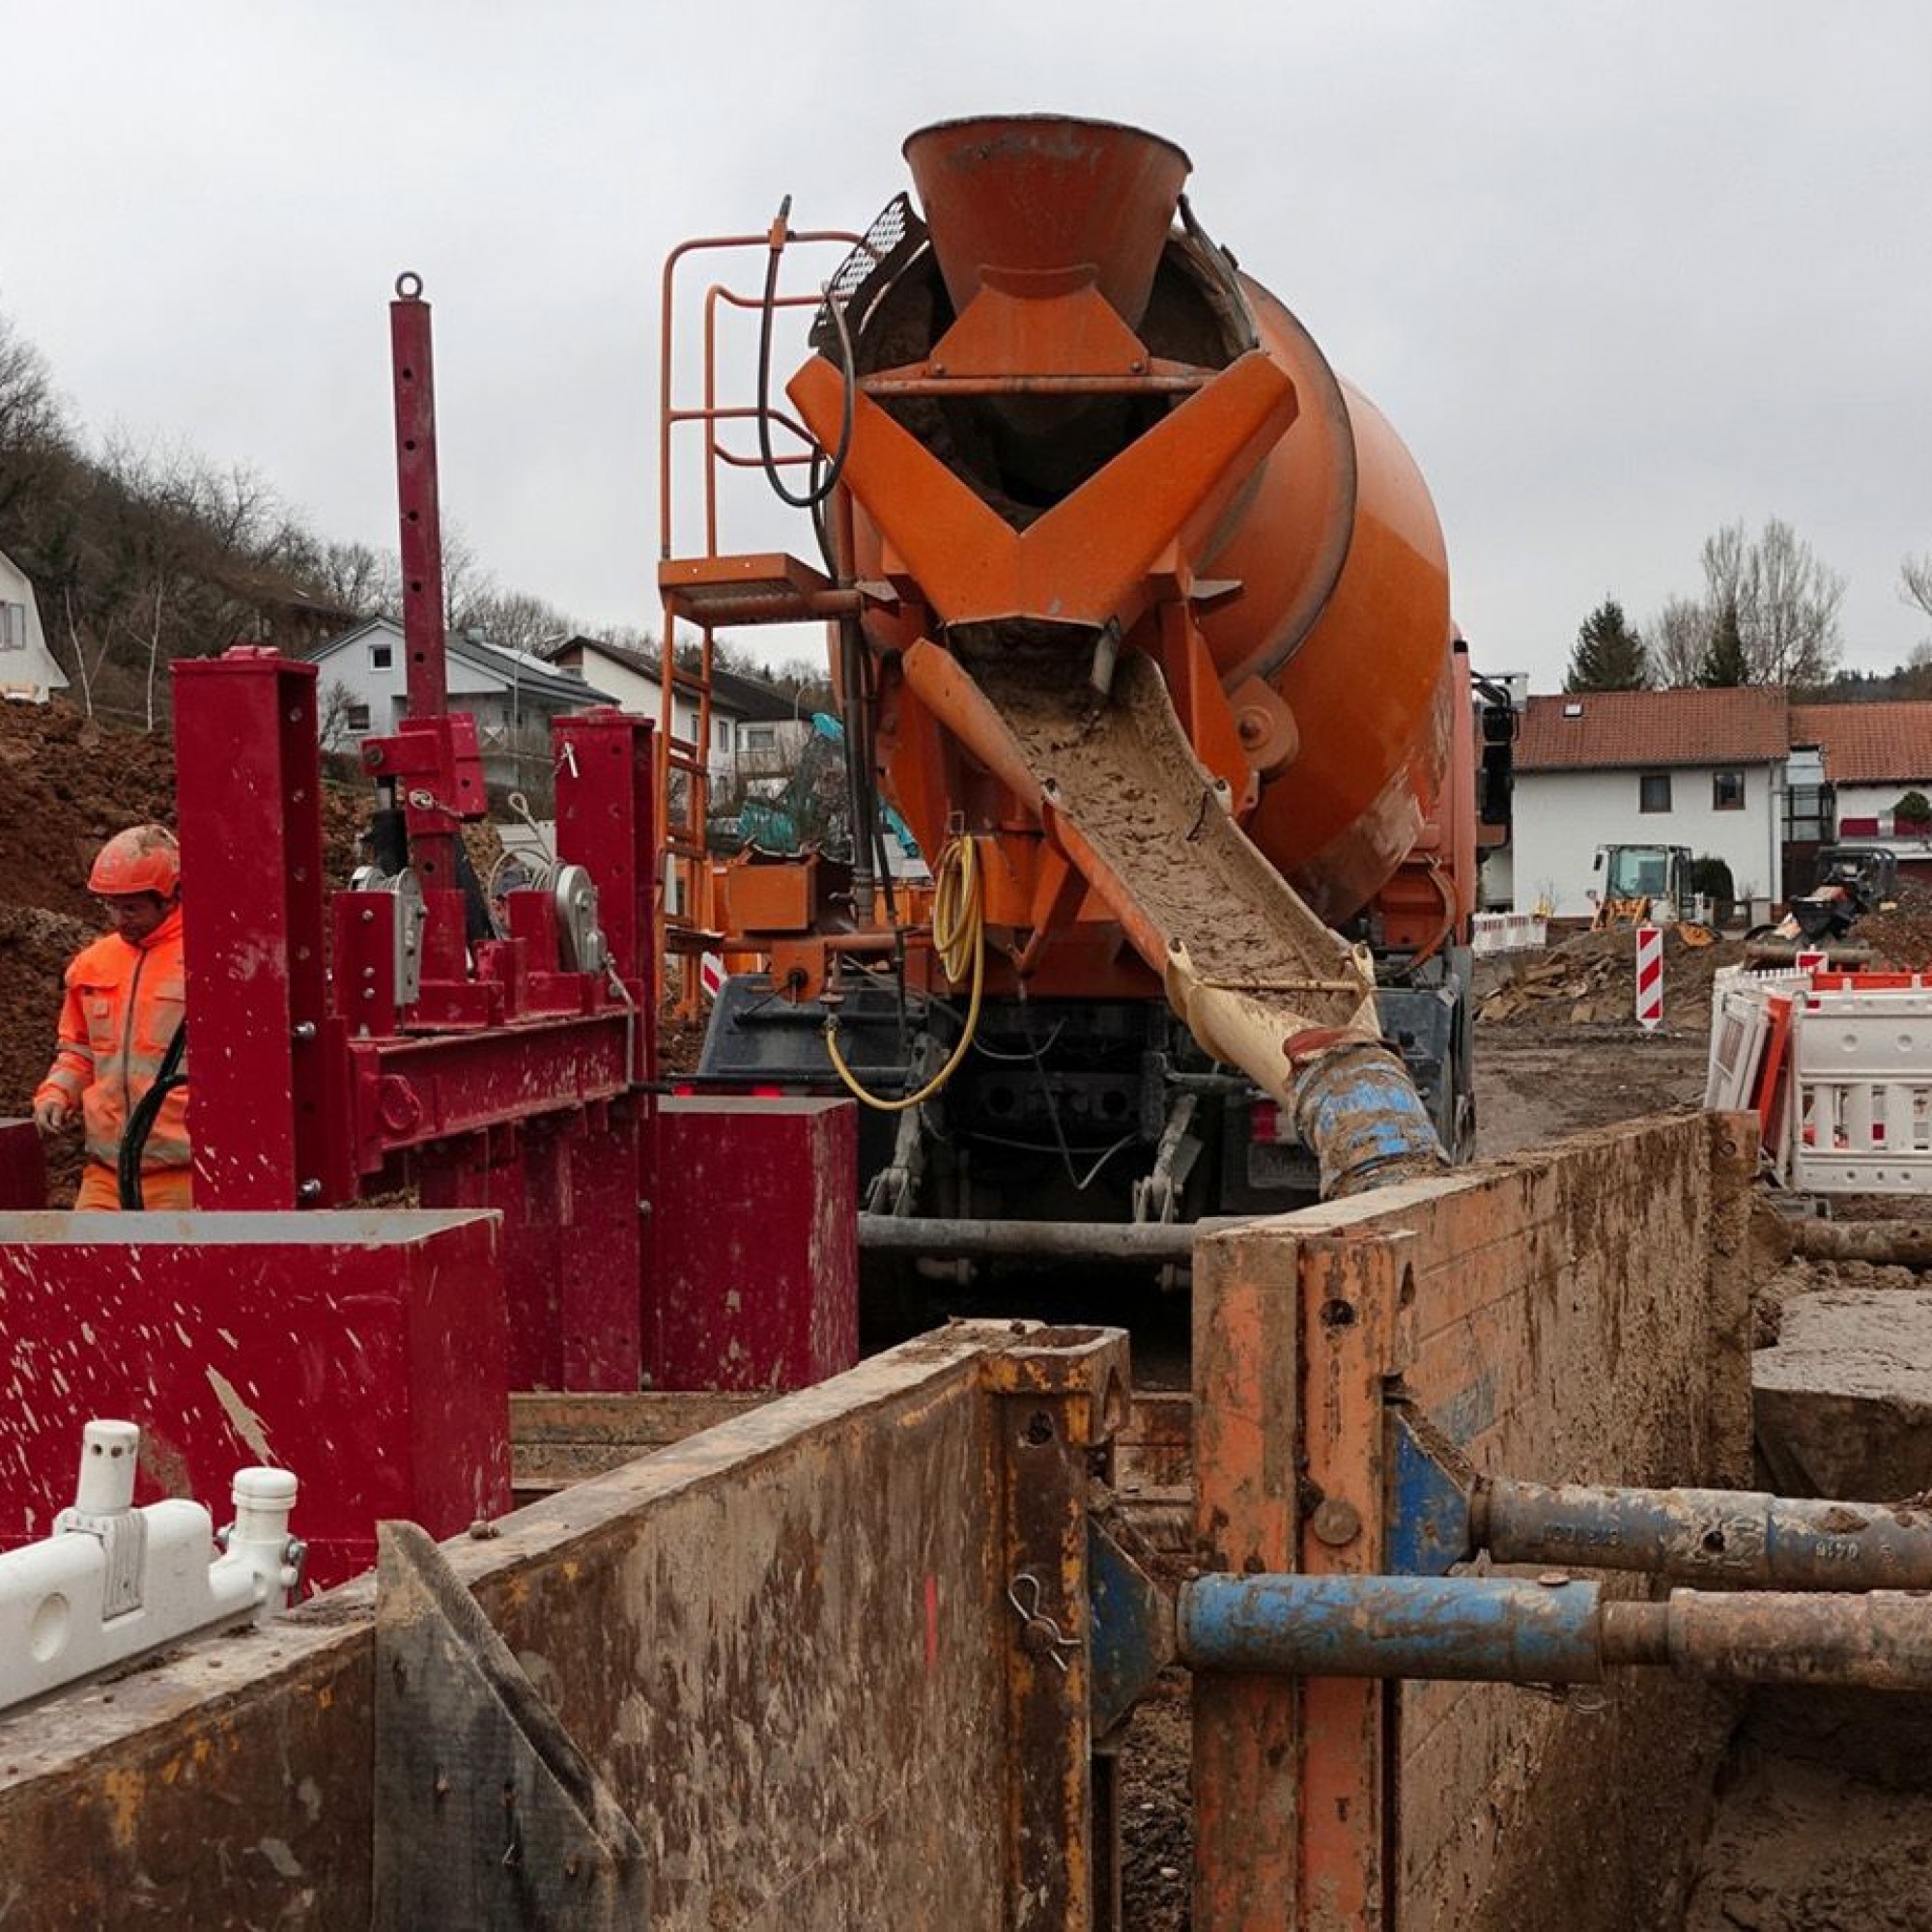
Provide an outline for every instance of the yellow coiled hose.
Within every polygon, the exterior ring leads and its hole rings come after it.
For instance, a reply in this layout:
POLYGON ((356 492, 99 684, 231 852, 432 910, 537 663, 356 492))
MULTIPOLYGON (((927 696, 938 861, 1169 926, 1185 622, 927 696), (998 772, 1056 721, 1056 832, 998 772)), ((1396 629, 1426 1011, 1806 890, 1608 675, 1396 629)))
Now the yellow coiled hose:
POLYGON ((917 1093, 891 1100, 868 1092, 851 1071, 838 1045, 838 1018, 828 1015, 824 1031, 829 1059, 845 1087, 860 1102, 881 1112, 897 1113, 918 1106, 937 1094, 952 1076, 971 1046, 980 1012, 984 959, 982 895, 977 846, 971 836, 959 836, 945 846, 934 874, 933 942, 938 960, 950 982, 955 986, 970 973, 970 1004, 959 1039, 945 1065, 917 1093))

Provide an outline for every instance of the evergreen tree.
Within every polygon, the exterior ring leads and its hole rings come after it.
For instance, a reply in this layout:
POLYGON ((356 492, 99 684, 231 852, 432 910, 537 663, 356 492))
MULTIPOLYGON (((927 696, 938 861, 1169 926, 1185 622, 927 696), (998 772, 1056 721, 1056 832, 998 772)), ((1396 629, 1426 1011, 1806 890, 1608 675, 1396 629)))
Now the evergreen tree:
POLYGON ((1750 666, 1743 639, 1738 607, 1735 599, 1726 599, 1719 612, 1712 639, 1699 673, 1699 683, 1710 688, 1742 686, 1752 681, 1750 666))
POLYGON ((1619 602, 1608 596, 1580 625, 1565 682, 1565 690, 1572 693, 1635 690, 1648 687, 1649 673, 1644 644, 1637 633, 1628 623, 1619 602))

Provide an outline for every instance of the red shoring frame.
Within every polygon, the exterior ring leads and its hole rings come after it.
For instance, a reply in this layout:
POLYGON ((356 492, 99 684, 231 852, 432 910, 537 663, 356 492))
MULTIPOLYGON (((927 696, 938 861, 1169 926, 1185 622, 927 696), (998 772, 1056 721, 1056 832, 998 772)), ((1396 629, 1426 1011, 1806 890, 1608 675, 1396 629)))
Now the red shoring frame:
POLYGON ((338 906, 337 972, 331 988, 323 976, 325 915, 314 668, 246 647, 177 667, 178 805, 191 938, 187 990, 197 1207, 221 1210, 348 1205, 368 1182, 413 1178, 425 1207, 500 1208, 515 1385, 636 1389, 641 1370, 645 1108, 633 1084, 652 1074, 655 988, 649 951, 650 726, 606 709, 558 722, 558 858, 591 872, 611 954, 610 971, 565 973, 533 934, 554 931, 547 893, 518 921, 526 932, 477 948, 476 972, 437 998, 435 1017, 397 1002, 392 953, 359 936, 388 932, 385 921, 360 922, 384 895, 346 894, 338 906), (452 1027, 445 1017, 460 992, 471 1023, 452 1027), (554 1178, 532 1188, 525 1167, 554 1178), (547 1140, 563 1144, 553 1172, 547 1140), (567 1309, 557 1283, 573 1282, 567 1309))

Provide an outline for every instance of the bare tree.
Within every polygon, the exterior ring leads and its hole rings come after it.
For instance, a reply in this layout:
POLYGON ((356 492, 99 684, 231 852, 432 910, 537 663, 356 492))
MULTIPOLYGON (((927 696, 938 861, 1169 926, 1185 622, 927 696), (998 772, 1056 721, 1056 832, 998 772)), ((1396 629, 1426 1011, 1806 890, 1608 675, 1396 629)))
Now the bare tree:
POLYGON ((46 359, 36 346, 24 338, 8 317, 0 313, 0 453, 10 454, 66 444, 71 435, 46 359))
POLYGON ((479 624, 482 602, 497 592, 496 579, 484 568, 469 537, 456 523, 447 520, 442 524, 440 535, 445 624, 450 631, 462 633, 479 624))
POLYGON ((354 694, 347 682, 338 677, 329 681, 323 689, 318 718, 318 742, 325 751, 346 750, 353 742, 354 732, 351 716, 355 701, 354 694))
POLYGON ((87 640, 82 632, 76 611, 75 586, 70 579, 61 585, 64 615, 76 674, 81 690, 84 714, 91 719, 94 715, 93 669, 99 669, 98 662, 91 669, 88 659, 87 640))
POLYGON ((1901 696, 1909 699, 1932 699, 1932 639, 1924 639, 1913 647, 1900 670, 1901 696))
POLYGON ((1921 555, 1908 555, 1902 560, 1900 593, 1902 600, 1916 607, 1928 617, 1932 617, 1932 552, 1921 555))
POLYGON ((1724 526, 1704 543, 1705 610, 1713 613, 1734 608, 1751 682, 1755 684, 1815 686, 1828 681, 1841 655, 1838 616, 1846 586, 1844 578, 1825 565, 1784 521, 1771 517, 1756 541, 1748 540, 1742 523, 1724 526))
POLYGON ((1712 611, 1698 600, 1673 595, 1643 629, 1653 676, 1662 687, 1682 688, 1699 683, 1713 636, 1714 625, 1712 611))
POLYGON ((574 625, 566 612, 545 600, 526 592, 498 590, 494 586, 470 598, 464 628, 476 628, 488 641, 507 648, 539 654, 544 644, 559 642, 574 633, 574 625))
POLYGON ((306 573, 325 599, 361 617, 380 615, 401 616, 401 564, 393 552, 381 552, 361 542, 341 543, 331 542, 325 544, 306 573))
POLYGON ((594 639, 615 647, 636 651, 655 661, 658 653, 658 641, 654 633, 640 626, 605 624, 587 631, 584 635, 594 639))

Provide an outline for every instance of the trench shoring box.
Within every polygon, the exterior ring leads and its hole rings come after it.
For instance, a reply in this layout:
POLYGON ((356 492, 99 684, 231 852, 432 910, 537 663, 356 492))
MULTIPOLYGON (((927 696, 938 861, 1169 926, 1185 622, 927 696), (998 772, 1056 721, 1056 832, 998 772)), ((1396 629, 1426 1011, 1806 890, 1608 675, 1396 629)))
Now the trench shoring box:
POLYGON ((96 1416, 128 1420, 141 1427, 139 1503, 173 1494, 201 1501, 224 1523, 235 1469, 267 1462, 293 1470, 301 1486, 292 1530, 308 1545, 311 1578, 327 1587, 372 1563, 378 1519, 404 1516, 443 1536, 509 1508, 507 1337, 494 1214, 356 1209, 349 1212, 0 1214, 0 1545, 42 1538, 72 1497, 84 1422, 96 1416))

